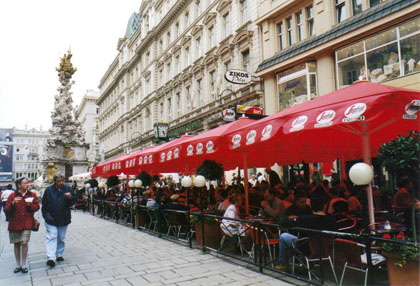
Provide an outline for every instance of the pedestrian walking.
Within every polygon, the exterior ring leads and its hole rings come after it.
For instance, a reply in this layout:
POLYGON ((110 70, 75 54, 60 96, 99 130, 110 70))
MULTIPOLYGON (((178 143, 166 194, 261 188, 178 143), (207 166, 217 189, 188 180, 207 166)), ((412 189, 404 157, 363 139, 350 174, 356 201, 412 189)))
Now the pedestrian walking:
POLYGON ((16 180, 16 191, 9 195, 4 210, 8 214, 9 220, 8 226, 10 243, 14 243, 14 252, 17 266, 14 270, 14 274, 19 272, 28 273, 27 263, 28 243, 30 239, 31 231, 34 224, 34 214, 39 208, 39 203, 35 195, 28 190, 28 179, 24 178, 20 178, 16 180))
POLYGON ((51 267, 55 267, 55 261, 59 262, 64 260, 63 255, 65 247, 65 242, 64 242, 68 226, 71 222, 71 207, 74 205, 76 197, 73 190, 70 186, 64 184, 64 176, 56 174, 53 178, 53 185, 46 188, 42 200, 42 214, 45 221, 46 231, 46 241, 47 265, 51 267))
MULTIPOLYGON (((5 207, 6 203, 8 198, 14 191, 12 187, 12 184, 8 184, 6 188, 2 193, 1 196, 2 206, 5 207)), ((6 221, 8 221, 8 215, 5 211, 6 217, 6 221)))

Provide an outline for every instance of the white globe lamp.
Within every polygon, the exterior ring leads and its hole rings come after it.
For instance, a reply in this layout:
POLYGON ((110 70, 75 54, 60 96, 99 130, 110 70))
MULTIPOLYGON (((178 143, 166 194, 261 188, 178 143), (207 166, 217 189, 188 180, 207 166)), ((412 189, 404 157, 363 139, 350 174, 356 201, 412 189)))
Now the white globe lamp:
POLYGON ((194 182, 193 182, 195 187, 204 187, 206 183, 206 180, 204 176, 200 175, 199 175, 194 178, 194 182))
POLYGON ((128 186, 131 188, 135 187, 134 186, 134 180, 130 180, 128 183, 128 186))
POLYGON ((140 188, 142 185, 142 181, 140 179, 136 179, 134 182, 134 186, 137 188, 140 188))
POLYGON ((105 184, 102 182, 101 181, 98 185, 99 188, 103 188, 105 184))
POLYGON ((183 179, 182 177, 181 184, 182 186, 187 188, 191 187, 193 182, 191 178, 192 177, 186 176, 183 179))
POLYGON ((371 166, 365 163, 356 163, 350 168, 349 172, 349 176, 352 182, 356 185, 368 185, 372 180, 374 175, 371 166))
POLYGON ((85 186, 86 189, 90 189, 91 186, 90 183, 86 183, 85 186))

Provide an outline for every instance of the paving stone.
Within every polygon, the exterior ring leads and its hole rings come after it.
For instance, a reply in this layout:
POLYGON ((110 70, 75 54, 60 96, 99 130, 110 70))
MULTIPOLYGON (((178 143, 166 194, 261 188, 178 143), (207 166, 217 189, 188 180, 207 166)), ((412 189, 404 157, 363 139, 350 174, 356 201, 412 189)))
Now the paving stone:
POLYGON ((14 265, 9 262, 14 261, 13 244, 8 243, 7 225, 4 221, 4 217, 0 216, 0 285, 10 286, 14 285, 25 286, 120 286, 130 286, 146 285, 150 286, 213 285, 228 285, 237 286, 263 284, 268 285, 290 285, 270 276, 262 274, 232 263, 221 255, 204 254, 199 250, 190 248, 165 239, 161 239, 145 232, 134 230, 128 227, 95 217, 88 213, 72 212, 72 223, 69 227, 66 239, 65 261, 58 263, 55 268, 50 268, 46 265, 45 242, 45 228, 41 228, 39 232, 33 233, 29 244, 28 263, 30 270, 27 275, 17 275, 13 273, 14 265))

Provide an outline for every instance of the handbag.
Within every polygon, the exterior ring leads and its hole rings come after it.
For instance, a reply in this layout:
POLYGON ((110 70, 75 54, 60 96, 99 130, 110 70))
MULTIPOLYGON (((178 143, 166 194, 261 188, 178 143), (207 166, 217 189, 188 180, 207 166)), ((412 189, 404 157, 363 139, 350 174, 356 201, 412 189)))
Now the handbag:
POLYGON ((36 219, 34 217, 34 222, 32 227, 32 231, 37 231, 39 230, 40 222, 36 219))

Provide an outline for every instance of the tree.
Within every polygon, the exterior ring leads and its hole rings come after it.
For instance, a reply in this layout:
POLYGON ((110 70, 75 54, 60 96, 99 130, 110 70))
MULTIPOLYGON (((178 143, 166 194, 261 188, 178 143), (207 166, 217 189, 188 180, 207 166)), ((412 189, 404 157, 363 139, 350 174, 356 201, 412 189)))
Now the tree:
POLYGON ((116 176, 111 176, 107 179, 107 183, 108 187, 111 187, 116 186, 120 184, 120 179, 116 176))
POLYGON ((140 179, 142 181, 142 185, 145 186, 150 186, 152 182, 152 178, 147 172, 143 171, 138 175, 137 175, 136 179, 140 179))
POLYGON ((224 175, 224 170, 222 164, 220 164, 213 160, 204 160, 203 164, 196 169, 196 173, 205 177, 206 179, 211 180, 221 180, 224 175))

